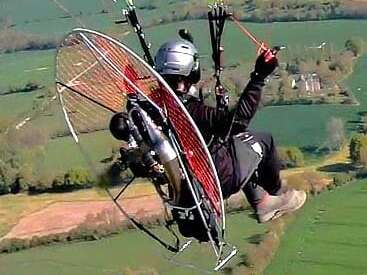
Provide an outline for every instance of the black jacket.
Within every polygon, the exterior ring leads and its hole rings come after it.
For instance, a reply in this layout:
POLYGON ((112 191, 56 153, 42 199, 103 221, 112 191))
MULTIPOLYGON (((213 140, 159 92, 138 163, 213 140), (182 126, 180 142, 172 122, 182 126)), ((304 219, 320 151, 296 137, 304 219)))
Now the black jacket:
POLYGON ((234 181, 235 171, 234 161, 229 146, 225 146, 219 141, 224 139, 229 132, 233 120, 233 125, 230 135, 234 135, 240 132, 246 131, 251 120, 254 116, 261 100, 262 87, 264 86, 264 79, 257 77, 255 73, 251 73, 251 78, 240 97, 236 107, 232 111, 224 110, 217 110, 217 108, 204 105, 204 104, 196 99, 192 98, 186 101, 185 105, 188 111, 197 125, 207 143, 214 137, 214 141, 210 144, 209 148, 215 165, 222 188, 223 194, 232 193, 227 189, 231 189, 231 186, 234 181))

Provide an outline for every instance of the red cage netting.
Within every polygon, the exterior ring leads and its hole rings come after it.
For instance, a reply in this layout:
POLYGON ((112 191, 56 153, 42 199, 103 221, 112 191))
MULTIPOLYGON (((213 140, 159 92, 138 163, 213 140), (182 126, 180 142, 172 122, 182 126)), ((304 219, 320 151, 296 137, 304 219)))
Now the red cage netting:
POLYGON ((209 201, 216 213, 219 221, 223 219, 223 205, 220 188, 213 165, 205 143, 188 113, 179 100, 163 81, 157 73, 124 45, 104 35, 89 30, 76 30, 67 36, 63 41, 58 51, 57 58, 57 89, 71 126, 76 134, 108 125, 108 121, 112 113, 122 111, 125 105, 126 96, 130 93, 141 93, 163 110, 175 130, 176 136, 192 174, 201 185, 209 201))

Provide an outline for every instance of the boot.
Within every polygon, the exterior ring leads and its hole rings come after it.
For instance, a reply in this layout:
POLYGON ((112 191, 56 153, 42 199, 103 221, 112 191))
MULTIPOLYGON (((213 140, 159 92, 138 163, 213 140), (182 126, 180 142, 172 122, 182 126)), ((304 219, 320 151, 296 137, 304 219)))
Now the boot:
POLYGON ((301 207, 302 207, 305 202, 307 197, 306 192, 294 190, 290 190, 277 196, 274 196, 267 194, 262 199, 256 206, 256 212, 258 220, 261 223, 276 219, 284 214, 289 213, 295 211, 301 207))

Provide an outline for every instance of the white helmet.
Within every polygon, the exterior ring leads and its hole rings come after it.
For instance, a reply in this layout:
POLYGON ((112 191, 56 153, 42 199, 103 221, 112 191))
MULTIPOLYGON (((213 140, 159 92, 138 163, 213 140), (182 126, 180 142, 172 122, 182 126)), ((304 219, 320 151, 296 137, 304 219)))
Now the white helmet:
POLYGON ((186 40, 178 39, 180 40, 174 40, 164 43, 159 49, 155 57, 155 68, 157 72, 164 76, 167 75, 176 75, 188 77, 192 83, 197 83, 200 79, 200 67, 198 51, 192 43, 186 40))

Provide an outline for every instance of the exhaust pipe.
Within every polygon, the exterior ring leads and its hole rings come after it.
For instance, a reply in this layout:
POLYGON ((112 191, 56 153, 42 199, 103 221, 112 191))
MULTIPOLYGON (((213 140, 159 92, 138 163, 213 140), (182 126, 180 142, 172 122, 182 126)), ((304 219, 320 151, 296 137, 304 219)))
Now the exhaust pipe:
POLYGON ((154 122, 144 110, 138 107, 134 107, 129 113, 131 118, 134 123, 138 128, 140 133, 144 140, 148 145, 151 148, 158 154, 160 162, 164 167, 172 190, 173 195, 172 204, 177 205, 180 198, 182 179, 182 175, 180 167, 178 160, 177 155, 170 142, 167 138, 154 122))

